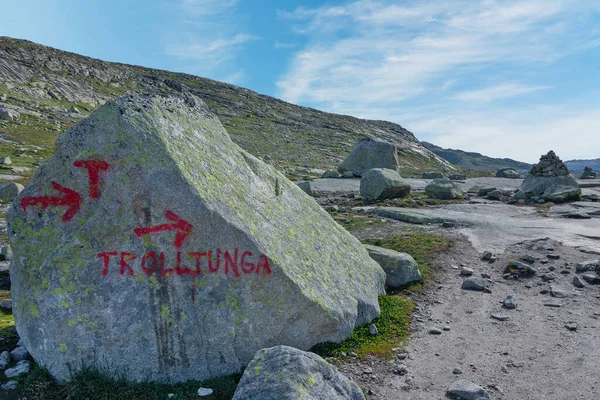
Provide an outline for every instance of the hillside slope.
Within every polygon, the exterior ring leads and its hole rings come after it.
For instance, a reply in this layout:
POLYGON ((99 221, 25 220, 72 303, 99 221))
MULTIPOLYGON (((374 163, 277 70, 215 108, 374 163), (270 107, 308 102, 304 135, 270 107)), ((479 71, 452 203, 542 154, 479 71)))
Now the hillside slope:
POLYGON ((402 173, 411 174, 424 169, 454 169, 448 163, 423 147, 413 134, 399 125, 390 122, 366 120, 324 112, 295 105, 236 86, 191 75, 103 61, 59 50, 22 40, 0 37, 0 96, 5 93, 8 97, 0 105, 9 107, 21 112, 23 117, 17 122, 0 122, 0 133, 4 141, 0 142, 0 155, 18 156, 17 151, 23 144, 36 146, 37 153, 25 152, 18 161, 23 165, 44 159, 51 153, 56 136, 66 127, 84 117, 107 100, 132 92, 190 92, 202 98, 217 115, 235 142, 254 155, 261 157, 269 156, 273 164, 281 168, 293 166, 307 166, 317 168, 332 168, 337 166, 351 150, 358 139, 365 136, 380 138, 398 144, 402 173), (74 105, 79 111, 71 110, 74 105))
POLYGON ((600 158, 596 158, 598 159, 580 160, 579 159, 566 161, 564 162, 570 170, 575 171, 582 171, 585 167, 589 167, 596 171, 600 171, 600 158))
POLYGON ((470 169, 480 171, 489 171, 494 172, 502 168, 513 168, 519 171, 529 171, 533 165, 506 158, 493 158, 474 152, 466 152, 461 150, 445 149, 427 142, 421 142, 426 148, 447 161, 463 169, 470 169))

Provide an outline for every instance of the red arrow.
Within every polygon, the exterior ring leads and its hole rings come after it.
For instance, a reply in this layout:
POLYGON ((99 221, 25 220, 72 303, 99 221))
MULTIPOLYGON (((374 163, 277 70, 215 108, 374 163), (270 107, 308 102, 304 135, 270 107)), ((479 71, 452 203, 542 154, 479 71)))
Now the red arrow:
POLYGON ((166 218, 174 222, 171 224, 163 224, 151 227, 139 228, 134 229, 136 236, 141 237, 148 234, 163 231, 168 231, 177 229, 178 231, 176 234, 174 242, 175 247, 179 249, 183 244, 188 234, 190 233, 193 226, 188 222, 177 215, 173 212, 168 209, 165 214, 166 218))
POLYGON ((27 207, 27 206, 41 204, 44 210, 49 206, 64 206, 68 207, 66 212, 61 219, 65 222, 69 221, 76 215, 79 210, 81 200, 81 196, 76 191, 62 186, 53 181, 51 183, 54 189, 62 193, 63 197, 53 196, 24 197, 20 200, 20 204, 25 212, 27 207))

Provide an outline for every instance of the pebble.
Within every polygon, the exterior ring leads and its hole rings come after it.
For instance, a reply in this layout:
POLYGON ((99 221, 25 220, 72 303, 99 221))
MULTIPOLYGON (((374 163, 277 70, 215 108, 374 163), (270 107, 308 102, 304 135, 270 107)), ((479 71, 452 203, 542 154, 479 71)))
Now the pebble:
POLYGON ((576 272, 586 272, 595 270, 598 265, 600 265, 600 260, 587 260, 589 261, 580 262, 576 264, 576 272))
POLYGON ((458 368, 454 368, 452 372, 454 373, 452 374, 459 375, 463 373, 461 369, 457 367, 458 368))
POLYGON ((483 291, 486 288, 490 285, 490 282, 485 279, 476 277, 472 277, 464 280, 462 284, 462 289, 467 290, 483 291))
POLYGON ((550 259, 551 259, 555 260, 560 259, 560 254, 550 253, 551 254, 547 254, 547 258, 550 259))
POLYGON ((551 281, 556 279, 556 275, 553 273, 546 273, 541 276, 541 279, 546 282, 551 281))
POLYGON ((490 256, 489 263, 494 263, 497 259, 497 257, 496 256, 492 256, 491 258, 490 256))
POLYGON ((488 251, 484 251, 481 256, 481 259, 484 260, 490 260, 490 259, 493 255, 492 253, 488 251))
POLYGON ((449 387, 447 391, 447 395, 454 398, 458 397, 465 400, 479 400, 488 399, 489 395, 485 389, 478 385, 472 382, 465 380, 460 380, 455 382, 449 387))
POLYGON ((521 260, 530 264, 533 264, 535 261, 534 257, 530 255, 526 255, 521 257, 521 260))
POLYGON ((7 378, 11 378, 20 376, 28 373, 30 369, 30 362, 26 360, 20 360, 15 367, 7 369, 4 373, 7 378))
POLYGON ((401 354, 396 354, 396 358, 399 360, 403 360, 407 359, 408 355, 408 353, 399 353, 401 354))
POLYGON ((485 279, 490 279, 491 277, 491 275, 487 273, 481 273, 481 277, 485 279))
POLYGON ((584 282, 579 276, 575 275, 573 278, 572 283, 575 287, 580 288, 586 287, 584 282))
POLYGON ((378 330, 375 324, 370 324, 369 329, 369 333, 372 335, 378 335, 378 330))
POLYGON ((200 387, 197 392, 198 396, 202 397, 211 395, 212 393, 213 395, 213 389, 200 387))
POLYGON ((468 268, 466 267, 462 267, 460 271, 460 274, 464 276, 469 276, 473 275, 474 272, 473 269, 468 268))
POLYGON ((498 314, 491 314, 491 317, 494 319, 501 321, 505 321, 509 320, 509 316, 502 315, 498 314))
POLYGON ((450 326, 445 326, 441 329, 443 329, 443 331, 449 331, 451 330, 450 326))
POLYGON ((564 289, 552 286, 550 290, 550 293, 552 297, 558 298, 562 298, 569 297, 569 293, 567 293, 564 289))
POLYGON ((577 323, 573 322, 569 322, 564 326, 570 331, 576 331, 577 329, 577 323))
POLYGON ((516 297, 512 295, 508 295, 503 302, 504 307, 508 309, 515 309, 517 306, 517 301, 516 297))
POLYGON ((11 380, 0 386, 3 390, 15 390, 17 387, 17 381, 13 380, 11 380))
POLYGON ((442 333, 442 330, 438 329, 440 328, 431 328, 428 333, 431 334, 438 335, 442 333))
POLYGON ((395 373, 402 376, 407 374, 408 372, 408 368, 407 366, 403 364, 398 364, 395 369, 395 373))
POLYGON ((590 284, 600 284, 600 278, 594 274, 584 274, 580 276, 582 277, 581 278, 590 284))

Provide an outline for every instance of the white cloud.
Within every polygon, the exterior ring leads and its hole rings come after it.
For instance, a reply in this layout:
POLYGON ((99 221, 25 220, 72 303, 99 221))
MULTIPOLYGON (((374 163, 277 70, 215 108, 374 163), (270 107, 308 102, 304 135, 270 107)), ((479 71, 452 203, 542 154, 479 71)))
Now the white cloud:
POLYGON ((533 86, 521 85, 514 83, 508 83, 482 89, 462 92, 452 97, 457 100, 466 101, 489 102, 497 100, 520 96, 542 90, 551 88, 551 86, 533 86))

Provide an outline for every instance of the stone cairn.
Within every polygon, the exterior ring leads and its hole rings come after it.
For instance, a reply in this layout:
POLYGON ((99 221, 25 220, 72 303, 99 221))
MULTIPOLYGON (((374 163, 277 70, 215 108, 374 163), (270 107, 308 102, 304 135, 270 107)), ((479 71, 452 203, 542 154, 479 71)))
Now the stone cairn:
POLYGON ((587 166, 586 166, 580 177, 580 179, 595 179, 596 177, 596 172, 593 171, 591 167, 587 166))
POLYGON ((530 174, 534 176, 547 177, 565 176, 570 174, 568 168, 556 154, 551 150, 545 155, 542 155, 539 162, 530 170, 530 174))

